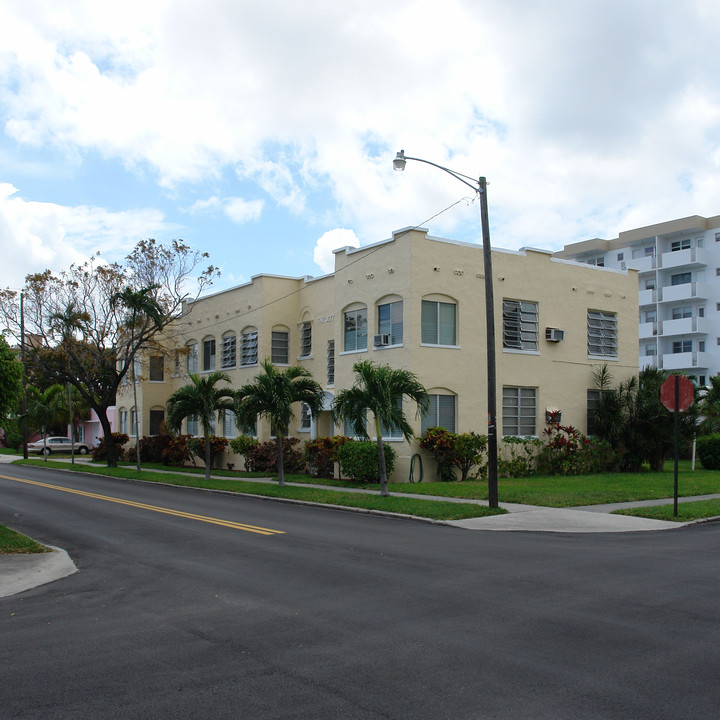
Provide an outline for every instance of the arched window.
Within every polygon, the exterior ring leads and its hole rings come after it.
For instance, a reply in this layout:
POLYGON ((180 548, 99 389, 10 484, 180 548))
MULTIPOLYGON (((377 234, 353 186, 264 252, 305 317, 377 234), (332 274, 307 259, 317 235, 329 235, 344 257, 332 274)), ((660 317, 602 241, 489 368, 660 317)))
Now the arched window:
POLYGON ((285 327, 279 326, 272 329, 271 350, 271 361, 275 364, 289 364, 289 330, 285 327))
POLYGON ((450 298, 430 296, 422 300, 421 325, 421 342, 426 345, 457 346, 457 303, 450 298))
POLYGON ((343 316, 343 332, 344 340, 343 351, 346 352, 358 351, 367 349, 367 308, 365 305, 355 304, 345 310, 343 316))
POLYGON ((428 412, 423 415, 421 423, 421 431, 423 434, 431 427, 440 427, 452 432, 456 432, 456 395, 446 389, 442 388, 435 390, 429 390, 430 401, 428 412))
POLYGON ((245 328, 241 334, 240 353, 240 359, 239 364, 242 366, 256 365, 258 361, 258 332, 256 328, 252 327, 245 328))
POLYGON ((192 341, 187 343, 187 370, 188 374, 197 374, 199 369, 198 356, 198 342, 192 341))
POLYGON ((215 338, 209 337, 203 340, 203 371, 207 372, 215 370, 216 366, 216 343, 215 338))
POLYGON ((234 332, 230 332, 223 335, 221 342, 221 352, 220 365, 222 369, 227 369, 234 368, 236 363, 236 336, 234 332))

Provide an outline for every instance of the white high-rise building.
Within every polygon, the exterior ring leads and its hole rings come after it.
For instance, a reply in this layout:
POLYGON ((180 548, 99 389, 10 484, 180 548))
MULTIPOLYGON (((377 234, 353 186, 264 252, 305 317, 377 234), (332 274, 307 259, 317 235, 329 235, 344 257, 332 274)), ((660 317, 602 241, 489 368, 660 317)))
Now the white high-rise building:
POLYGON ((607 268, 634 269, 638 271, 639 289, 639 368, 653 366, 672 372, 681 372, 695 377, 699 385, 706 385, 709 377, 720 374, 720 216, 709 217, 693 216, 622 232, 613 240, 594 239, 568 245, 557 256, 607 268))

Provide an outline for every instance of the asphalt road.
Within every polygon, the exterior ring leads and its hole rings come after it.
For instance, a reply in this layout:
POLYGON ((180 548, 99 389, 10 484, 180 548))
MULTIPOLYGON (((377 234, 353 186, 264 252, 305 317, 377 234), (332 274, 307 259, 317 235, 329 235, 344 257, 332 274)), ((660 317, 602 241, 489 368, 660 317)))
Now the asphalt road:
POLYGON ((55 486, 47 487, 0 478, 0 522, 69 552, 80 572, 56 582, 0 600, 0 718, 130 719, 445 718, 651 719, 716 718, 720 715, 720 524, 694 526, 670 532, 588 535, 468 531, 452 527, 12 466, 1 473, 55 486), (262 535, 241 525, 268 530, 262 535))

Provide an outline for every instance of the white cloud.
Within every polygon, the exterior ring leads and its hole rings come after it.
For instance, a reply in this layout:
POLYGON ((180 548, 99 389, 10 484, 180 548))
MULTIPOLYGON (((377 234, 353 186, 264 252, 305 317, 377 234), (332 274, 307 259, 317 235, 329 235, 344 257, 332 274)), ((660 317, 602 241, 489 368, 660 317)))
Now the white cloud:
POLYGON ((68 207, 50 203, 27 201, 18 196, 16 188, 6 183, 0 183, 0 245, 3 249, 3 261, 0 265, 0 286, 18 288, 27 274, 49 269, 56 272, 67 268, 71 263, 82 263, 97 251, 107 260, 121 260, 137 241, 152 235, 156 232, 170 229, 159 212, 152 210, 110 212, 101 208, 83 206, 68 207))
MULTIPOLYGON (((720 160, 720 99, 716 39, 720 29, 720 12, 713 0, 637 2, 624 0, 445 0, 374 0, 352 5, 322 0, 300 4, 286 0, 132 1, 113 6, 93 0, 66 0, 61 4, 11 3, 0 8, 0 86, 6 134, 27 146, 65 148, 72 153, 92 151, 156 175, 158 184, 174 190, 187 183, 210 183, 214 196, 193 206, 195 210, 217 209, 239 224, 269 214, 260 200, 245 200, 219 188, 224 173, 253 184, 281 209, 325 225, 353 227, 364 243, 388 236, 393 228, 423 223, 469 193, 457 181, 430 167, 409 163, 405 174, 392 173, 390 162, 399 148, 465 173, 488 176, 493 243, 507 248, 523 245, 553 247, 595 235, 607 236, 632 226, 690 214, 717 215, 720 160)), ((432 231, 469 239, 479 237, 478 205, 461 203, 432 221, 432 231)))
POLYGON ((360 243, 353 230, 338 228, 326 232, 319 238, 315 246, 313 257, 314 262, 319 266, 324 273, 329 273, 334 271, 334 258, 333 251, 347 246, 352 247, 359 247, 360 243))

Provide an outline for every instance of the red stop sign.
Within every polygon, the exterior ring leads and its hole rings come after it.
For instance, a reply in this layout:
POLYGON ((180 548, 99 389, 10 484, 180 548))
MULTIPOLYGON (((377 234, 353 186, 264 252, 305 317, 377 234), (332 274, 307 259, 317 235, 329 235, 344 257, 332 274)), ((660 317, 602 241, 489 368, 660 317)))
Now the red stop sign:
POLYGON ((694 388, 692 383, 686 376, 680 375, 670 375, 663 383, 661 387, 661 401, 664 407, 671 412, 675 412, 676 388, 676 379, 678 384, 677 399, 678 410, 681 412, 687 410, 692 403, 694 398, 694 388))

